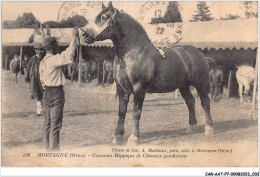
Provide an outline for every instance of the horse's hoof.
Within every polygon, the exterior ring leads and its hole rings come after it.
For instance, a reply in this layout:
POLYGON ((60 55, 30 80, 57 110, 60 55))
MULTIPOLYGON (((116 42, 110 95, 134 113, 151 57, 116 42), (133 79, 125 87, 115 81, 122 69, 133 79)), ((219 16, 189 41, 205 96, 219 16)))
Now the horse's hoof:
POLYGON ((197 125, 195 124, 193 125, 189 125, 189 126, 186 131, 188 133, 196 133, 197 129, 197 125))
POLYGON ((205 135, 208 136, 213 136, 214 132, 214 130, 213 126, 207 125, 205 125, 205 135))
POLYGON ((131 134, 128 139, 127 144, 127 146, 137 146, 138 144, 138 137, 132 134, 131 134))
POLYGON ((123 139, 123 137, 121 136, 114 136, 112 141, 112 145, 120 145, 123 139))

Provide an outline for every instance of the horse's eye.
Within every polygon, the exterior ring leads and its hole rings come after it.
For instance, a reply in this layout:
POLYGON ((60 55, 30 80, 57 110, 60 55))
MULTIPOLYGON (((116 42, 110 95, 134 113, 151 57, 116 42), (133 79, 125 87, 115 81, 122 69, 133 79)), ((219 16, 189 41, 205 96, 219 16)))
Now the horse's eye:
POLYGON ((101 17, 102 20, 106 19, 106 17, 107 17, 104 13, 101 17))

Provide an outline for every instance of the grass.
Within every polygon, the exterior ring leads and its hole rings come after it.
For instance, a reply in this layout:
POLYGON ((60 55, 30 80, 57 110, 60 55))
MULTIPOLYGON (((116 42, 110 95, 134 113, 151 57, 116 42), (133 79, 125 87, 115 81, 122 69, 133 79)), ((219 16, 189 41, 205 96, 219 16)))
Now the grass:
MULTIPOLYGON (((200 104, 200 99, 196 97, 196 114, 198 122, 198 133, 194 134, 187 134, 185 131, 188 125, 188 111, 183 99, 179 96, 177 100, 174 99, 174 93, 165 93, 163 94, 147 94, 144 105, 140 125, 140 144, 145 145, 150 145, 177 146, 186 143, 200 144, 205 142, 214 142, 218 143, 246 141, 257 143, 257 120, 249 117, 251 104, 245 103, 240 104, 239 99, 234 98, 227 100, 225 94, 219 102, 211 103, 211 112, 215 128, 215 135, 209 139, 204 137, 204 125, 205 123, 204 112, 200 104)), ((84 84, 80 87, 75 83, 68 81, 64 88, 65 92, 65 105, 63 122, 63 126, 61 130, 61 147, 71 149, 99 145, 110 145, 111 141, 111 135, 113 134, 117 121, 118 101, 110 85, 104 88, 93 83, 89 84, 84 84)), ((44 118, 31 116, 36 113, 36 101, 29 98, 29 90, 27 86, 24 82, 23 76, 19 79, 17 84, 11 82, 11 73, 2 70, 2 146, 12 148, 24 146, 40 146, 43 126, 44 118)), ((125 137, 129 136, 133 127, 132 112, 132 96, 129 102, 125 125, 125 137)), ((257 118, 257 109, 253 114, 255 118, 257 118)))

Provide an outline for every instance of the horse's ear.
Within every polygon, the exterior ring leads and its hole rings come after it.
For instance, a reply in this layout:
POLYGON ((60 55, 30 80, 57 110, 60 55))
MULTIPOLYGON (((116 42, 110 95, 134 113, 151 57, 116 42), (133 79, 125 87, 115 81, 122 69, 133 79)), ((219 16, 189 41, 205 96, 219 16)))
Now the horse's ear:
POLYGON ((106 8, 103 2, 102 3, 102 10, 104 10, 106 8))
POLYGON ((42 38, 46 38, 44 37, 46 36, 44 31, 43 28, 42 24, 40 22, 40 26, 42 38))
POLYGON ((115 10, 114 9, 112 3, 112 1, 110 1, 108 5, 108 7, 110 10, 111 11, 115 10))
POLYGON ((39 28, 37 20, 35 20, 35 31, 37 35, 40 35, 41 34, 39 28))

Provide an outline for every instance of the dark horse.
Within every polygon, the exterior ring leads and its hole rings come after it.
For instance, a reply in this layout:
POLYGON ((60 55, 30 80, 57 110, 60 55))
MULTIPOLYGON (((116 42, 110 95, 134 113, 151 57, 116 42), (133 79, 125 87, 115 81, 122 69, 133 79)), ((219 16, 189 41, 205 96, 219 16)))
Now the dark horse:
POLYGON ((175 46, 164 50, 165 58, 163 58, 159 52, 154 46, 142 26, 135 20, 127 14, 114 8, 110 2, 107 8, 102 3, 103 9, 97 16, 95 20, 95 24, 100 27, 95 34, 84 34, 84 40, 89 43, 102 40, 109 39, 113 41, 114 46, 117 57, 114 61, 113 70, 113 75, 117 85, 117 91, 119 99, 118 123, 114 135, 113 143, 118 145, 118 140, 122 138, 125 132, 124 125, 130 94, 134 94, 133 118, 134 122, 133 132, 128 139, 128 144, 138 144, 139 132, 139 125, 145 94, 146 93, 160 93, 171 92, 179 88, 181 94, 185 101, 189 111, 189 126, 188 131, 195 131, 195 127, 197 123, 195 115, 195 100, 188 86, 192 85, 196 88, 201 100, 201 104, 205 112, 206 119, 205 134, 213 134, 213 122, 210 113, 210 100, 208 96, 209 90, 209 66, 205 57, 197 48, 188 45, 182 46, 175 46))
POLYGON ((209 57, 206 57, 207 61, 208 60, 210 68, 209 74, 209 78, 210 86, 211 97, 213 101, 217 101, 222 98, 223 90, 224 73, 225 69, 224 66, 220 65, 218 65, 215 60, 209 57))
POLYGON ((104 60, 103 65, 103 74, 102 87, 106 86, 105 85, 105 80, 107 84, 112 84, 114 82, 113 75, 113 63, 114 61, 110 59, 110 60, 108 59, 106 60, 104 60))
POLYGON ((224 71, 224 66, 220 65, 218 65, 210 69, 209 74, 210 87, 212 98, 215 101, 217 101, 222 98, 223 91, 223 87, 224 71))

